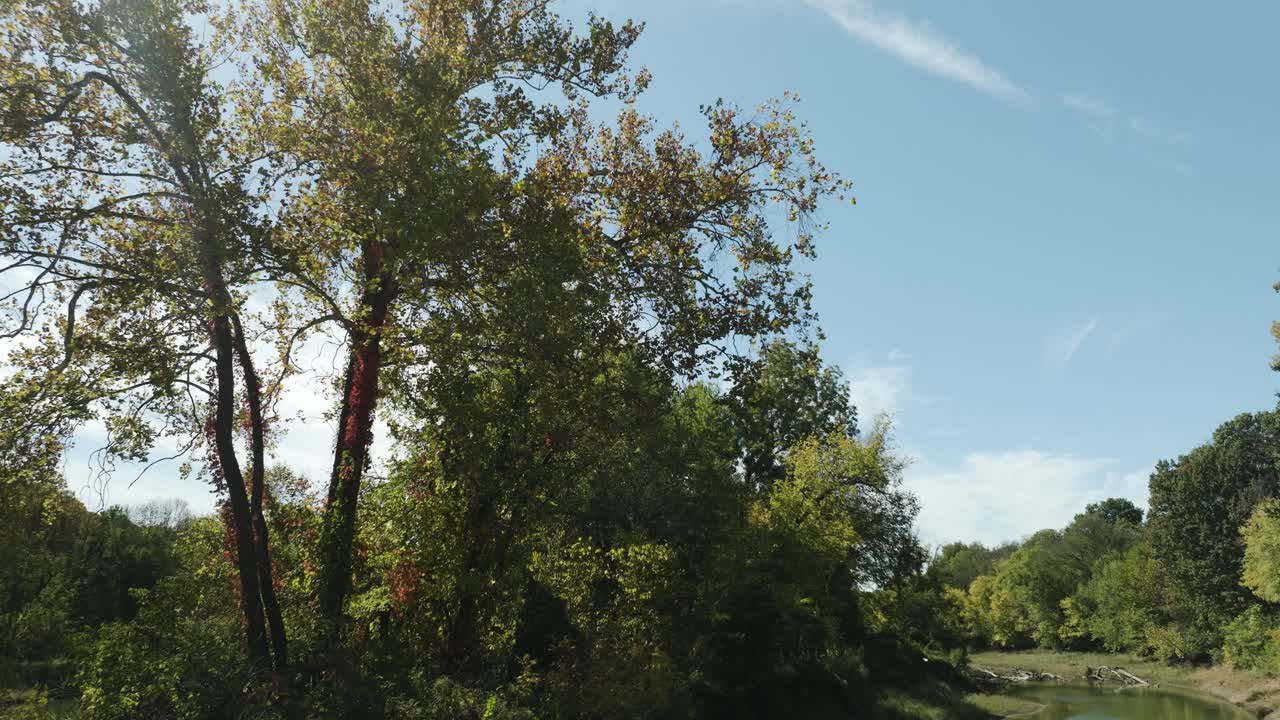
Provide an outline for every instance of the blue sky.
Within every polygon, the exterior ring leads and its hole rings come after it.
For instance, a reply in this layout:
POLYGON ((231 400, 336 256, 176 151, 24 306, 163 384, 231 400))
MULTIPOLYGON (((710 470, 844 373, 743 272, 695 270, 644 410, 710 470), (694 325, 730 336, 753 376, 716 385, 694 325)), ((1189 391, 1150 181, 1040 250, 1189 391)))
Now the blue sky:
MULTIPOLYGON (((924 503, 919 527, 925 540, 1006 540, 1065 523, 1089 501, 1120 494, 1145 504, 1147 474, 1155 462, 1203 443, 1218 424, 1237 413, 1272 407, 1280 376, 1269 371, 1270 323, 1280 312, 1271 284, 1280 278, 1280 255, 1275 244, 1280 114, 1273 78, 1280 56, 1271 34, 1280 21, 1280 4, 1238 4, 1229 14, 1200 3, 1164 3, 1158 13, 1140 3, 1030 3, 965 0, 937 3, 841 0, 565 0, 562 12, 644 20, 648 29, 632 57, 656 78, 640 106, 666 124, 679 120, 692 137, 700 131, 697 106, 721 98, 749 107, 791 89, 804 98, 796 112, 809 123, 824 162, 854 181, 858 206, 826 208, 829 228, 812 271, 829 361, 845 368, 864 418, 882 410, 895 414, 901 451, 915 459, 906 480, 924 503)), ((323 478, 330 436, 324 427, 298 423, 280 447, 279 457, 323 478)), ((201 486, 174 488, 171 472, 159 472, 126 490, 124 477, 112 484, 110 502, 181 494, 203 510, 212 500, 201 486)), ((315 386, 290 396, 289 408, 314 418, 325 406, 315 386)), ((83 449, 68 459, 68 473, 82 476, 83 449)))
POLYGON ((1270 323, 1280 312, 1271 284, 1280 278, 1280 246, 1276 242, 1280 104, 1271 88, 1280 57, 1271 32, 1280 22, 1280 5, 1237 4, 1229 14, 1200 3, 1105 3, 1029 3, 968 0, 934 3, 845 0, 577 0, 566 5, 648 22, 634 59, 655 74, 643 108, 694 131, 697 104, 721 97, 747 106, 792 89, 804 99, 796 111, 812 127, 822 159, 854 181, 858 206, 828 208, 829 229, 812 270, 829 360, 844 366, 864 414, 882 409, 895 413, 900 448, 915 459, 907 480, 922 498, 921 533, 927 539, 1007 539, 1066 522, 1090 500, 1117 493, 1145 503, 1147 475, 1155 462, 1204 442, 1219 423, 1238 413, 1272 407, 1280 376, 1269 371, 1270 323))

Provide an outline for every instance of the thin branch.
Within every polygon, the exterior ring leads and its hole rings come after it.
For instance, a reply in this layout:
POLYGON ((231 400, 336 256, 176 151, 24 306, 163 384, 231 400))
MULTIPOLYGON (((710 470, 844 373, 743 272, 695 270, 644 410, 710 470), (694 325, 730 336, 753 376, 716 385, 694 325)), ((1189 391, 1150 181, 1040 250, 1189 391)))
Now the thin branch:
POLYGON ((72 359, 73 351, 73 340, 76 317, 77 304, 84 293, 99 286, 101 282, 89 282, 77 288, 72 295, 67 305, 66 326, 64 333, 64 358, 53 370, 53 374, 61 374, 69 365, 72 359))

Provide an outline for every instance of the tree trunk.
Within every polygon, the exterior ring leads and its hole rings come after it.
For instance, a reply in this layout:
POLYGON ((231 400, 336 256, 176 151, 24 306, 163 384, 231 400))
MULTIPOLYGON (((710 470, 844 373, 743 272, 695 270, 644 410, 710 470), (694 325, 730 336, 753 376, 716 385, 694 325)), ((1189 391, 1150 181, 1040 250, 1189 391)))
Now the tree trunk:
POLYGON ((248 654, 252 663, 260 669, 270 668, 271 659, 268 648, 258 566, 249 501, 234 445, 235 387, 234 341, 230 317, 230 298, 222 279, 221 267, 214 257, 207 255, 205 259, 205 283, 213 308, 208 323, 211 343, 214 349, 216 382, 215 411, 210 430, 220 472, 227 490, 231 513, 230 529, 234 540, 242 606, 245 618, 248 654))
POLYGON ((263 417, 260 385, 239 319, 232 315, 236 353, 239 358, 246 389, 246 400, 248 405, 251 435, 251 464, 249 506, 253 529, 260 589, 270 638, 275 671, 282 671, 288 666, 287 638, 278 600, 275 591, 273 565, 270 553, 269 535, 263 512, 265 489, 265 421, 263 417))
POLYGON ((371 242, 364 251, 366 284, 360 303, 362 325, 353 333, 352 349, 345 373, 333 469, 322 524, 319 548, 322 563, 318 580, 318 599, 322 615, 328 619, 331 634, 340 625, 345 599, 350 589, 358 497, 372 439, 372 424, 376 406, 383 352, 381 338, 394 292, 389 275, 385 272, 381 247, 371 242))
MULTIPOLYGON (((480 607, 475 574, 487 565, 493 577, 501 577, 505 570, 507 550, 519 519, 518 511, 513 510, 509 525, 505 526, 494 517, 504 482, 516 485, 508 475, 512 471, 510 456, 513 438, 510 429, 505 429, 489 463, 489 482, 499 483, 496 488, 477 484, 481 494, 470 504, 464 523, 464 531, 469 544, 459 589, 458 607, 449 626, 446 644, 445 671, 464 679, 477 670, 479 641, 476 625, 479 613, 487 608, 480 607)), ((517 371, 511 409, 512 418, 519 417, 519 413, 526 412, 531 387, 522 372, 517 371)))

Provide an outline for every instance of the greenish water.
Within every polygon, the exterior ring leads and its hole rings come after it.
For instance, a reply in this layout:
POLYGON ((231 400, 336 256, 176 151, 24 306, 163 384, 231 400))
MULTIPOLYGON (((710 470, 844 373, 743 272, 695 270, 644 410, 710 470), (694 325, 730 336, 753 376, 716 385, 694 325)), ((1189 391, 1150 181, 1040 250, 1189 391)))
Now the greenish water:
POLYGON ((1046 684, 1020 686, 1007 692, 1044 704, 1045 710, 1030 717, 1036 720, 1243 720, 1254 717, 1239 708, 1194 695, 1168 690, 1046 684))

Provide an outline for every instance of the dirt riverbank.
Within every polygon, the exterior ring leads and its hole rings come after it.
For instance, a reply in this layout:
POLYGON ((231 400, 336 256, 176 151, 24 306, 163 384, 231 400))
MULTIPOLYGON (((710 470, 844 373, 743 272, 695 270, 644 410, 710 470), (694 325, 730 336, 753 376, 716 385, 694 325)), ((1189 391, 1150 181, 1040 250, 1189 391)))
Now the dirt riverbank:
POLYGON ((970 665, 999 671, 1021 669, 1057 675, 1070 679, 1080 679, 1086 668, 1121 667, 1155 685, 1188 689, 1205 693, 1244 708, 1258 717, 1280 720, 1280 678, 1264 674, 1234 670, 1219 666, 1169 666, 1152 659, 1129 655, 1031 650, 1018 652, 989 652, 975 653, 970 656, 970 665))

